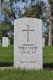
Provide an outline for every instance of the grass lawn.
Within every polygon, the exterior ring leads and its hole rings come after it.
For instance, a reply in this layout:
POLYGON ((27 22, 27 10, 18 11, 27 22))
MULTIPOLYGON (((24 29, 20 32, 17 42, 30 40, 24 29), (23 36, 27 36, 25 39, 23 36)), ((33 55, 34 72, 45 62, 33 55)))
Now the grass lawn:
POLYGON ((13 46, 12 45, 7 48, 4 48, 0 46, 0 66, 4 65, 4 64, 8 65, 9 64, 10 65, 13 61, 14 54, 13 51, 13 46))
MULTIPOLYGON (((10 68, 2 69, 0 67, 0 80, 53 80, 53 70, 50 70, 46 69, 35 71, 37 70, 22 70, 13 68, 9 69, 10 68)), ((10 46, 7 48, 2 48, 0 45, 0 61, 1 63, 6 62, 6 63, 11 62, 13 62, 13 48, 14 47, 10 46)), ((43 60, 44 64, 48 64, 53 63, 53 47, 45 47, 43 50, 43 60)))
POLYGON ((48 64, 53 63, 53 47, 48 47, 46 46, 43 50, 43 61, 46 65, 47 62, 48 64))
POLYGON ((26 70, 14 69, 15 68, 11 69, 7 69, 7 68, 3 70, 0 69, 0 80, 53 80, 53 72, 45 70, 41 70, 37 71, 33 70, 27 70, 29 71, 26 70))

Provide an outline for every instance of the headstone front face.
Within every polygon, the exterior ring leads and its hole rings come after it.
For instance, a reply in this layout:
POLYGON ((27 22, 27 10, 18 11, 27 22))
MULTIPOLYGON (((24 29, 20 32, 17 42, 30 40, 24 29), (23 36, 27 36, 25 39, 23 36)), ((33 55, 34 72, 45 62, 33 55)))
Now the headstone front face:
POLYGON ((2 47, 8 47, 9 43, 8 37, 3 37, 2 40, 2 47))
POLYGON ((14 67, 20 68, 24 69, 22 68, 29 69, 42 69, 43 68, 43 64, 42 60, 43 62, 42 57, 42 20, 33 18, 19 18, 21 19, 16 19, 14 22, 14 67))

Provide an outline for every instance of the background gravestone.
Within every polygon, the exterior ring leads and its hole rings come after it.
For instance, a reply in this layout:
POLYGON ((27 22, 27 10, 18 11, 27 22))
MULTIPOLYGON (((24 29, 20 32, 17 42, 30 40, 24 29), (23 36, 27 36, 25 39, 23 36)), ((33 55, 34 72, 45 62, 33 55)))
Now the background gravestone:
POLYGON ((0 46, 1 44, 1 39, 0 41, 0 46))
POLYGON ((14 22, 14 67, 20 68, 31 69, 42 69, 43 67, 43 61, 42 57, 43 59, 42 54, 42 20, 34 18, 19 18, 21 19, 16 19, 14 22))
POLYGON ((42 41, 43 39, 43 44, 42 42, 44 48, 45 46, 45 37, 43 37, 42 41))
POLYGON ((8 37, 2 37, 2 47, 8 47, 9 43, 9 41, 8 37))
POLYGON ((8 39, 8 45, 10 45, 10 39, 8 39))

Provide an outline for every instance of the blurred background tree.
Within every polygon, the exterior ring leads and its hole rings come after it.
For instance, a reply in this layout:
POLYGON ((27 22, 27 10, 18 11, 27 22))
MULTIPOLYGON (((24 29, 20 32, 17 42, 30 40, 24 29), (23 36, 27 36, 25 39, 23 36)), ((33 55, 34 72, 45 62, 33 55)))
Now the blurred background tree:
MULTIPOLYGON (((12 33, 11 32, 13 33, 14 29, 13 25, 14 27, 14 19, 15 19, 23 17, 27 17, 38 18, 42 19, 45 24, 47 21, 47 9, 46 11, 47 6, 45 2, 42 0, 1 0, 2 10, 2 15, 4 15, 4 18, 1 24, 0 25, 0 32, 1 30, 0 34, 0 38, 2 36, 6 36, 8 32, 12 33), (20 1, 20 6, 19 4, 20 1), (30 3, 29 4, 29 2, 30 2, 30 3), (6 29, 6 27, 7 27, 7 28, 6 29)), ((11 37, 12 37, 11 41, 12 39, 11 43, 13 40, 12 41, 13 38, 13 34, 11 37)), ((11 34, 10 33, 10 35, 11 35, 11 34)))

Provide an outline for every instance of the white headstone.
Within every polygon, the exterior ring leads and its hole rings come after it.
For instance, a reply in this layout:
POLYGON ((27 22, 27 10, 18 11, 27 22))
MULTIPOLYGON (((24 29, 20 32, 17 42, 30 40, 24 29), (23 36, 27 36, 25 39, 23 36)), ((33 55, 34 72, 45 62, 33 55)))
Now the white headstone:
POLYGON ((2 37, 2 47, 8 47, 9 43, 8 37, 2 37))
POLYGON ((0 46, 1 44, 1 39, 0 41, 0 46))
POLYGON ((10 39, 8 39, 8 42, 10 46, 10 39))
POLYGON ((34 18, 19 18, 21 19, 16 19, 14 22, 14 67, 20 68, 31 69, 42 69, 43 67, 43 61, 42 57, 43 59, 42 54, 42 20, 34 18))
POLYGON ((44 48, 45 46, 45 38, 43 36, 43 44, 42 42, 44 48))

